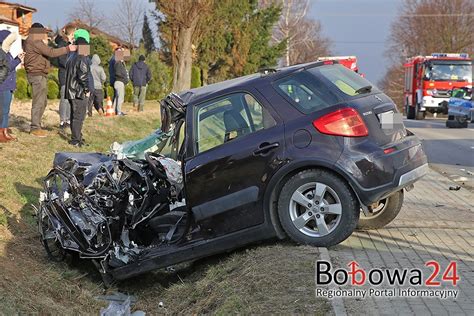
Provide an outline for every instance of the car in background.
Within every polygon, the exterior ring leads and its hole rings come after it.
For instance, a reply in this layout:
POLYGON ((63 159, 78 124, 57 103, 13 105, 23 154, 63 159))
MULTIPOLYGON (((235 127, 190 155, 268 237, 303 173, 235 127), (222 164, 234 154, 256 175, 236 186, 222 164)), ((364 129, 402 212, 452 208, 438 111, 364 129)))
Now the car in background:
POLYGON ((167 96, 161 103, 161 128, 142 140, 113 146, 113 153, 58 153, 55 158, 54 167, 45 179, 38 216, 43 245, 50 256, 59 261, 71 251, 94 262, 105 279, 122 279, 148 271, 230 250, 270 238, 289 238, 297 243, 326 247, 336 245, 349 237, 357 226, 364 229, 383 227, 396 217, 402 207, 404 191, 413 187, 413 183, 427 172, 427 160, 418 138, 406 130, 393 101, 365 79, 334 61, 323 61, 270 70, 167 96))
POLYGON ((474 105, 472 93, 472 87, 462 87, 464 88, 455 89, 450 92, 451 96, 448 103, 448 118, 446 122, 446 127, 451 128, 468 128, 468 122, 474 122, 474 105))

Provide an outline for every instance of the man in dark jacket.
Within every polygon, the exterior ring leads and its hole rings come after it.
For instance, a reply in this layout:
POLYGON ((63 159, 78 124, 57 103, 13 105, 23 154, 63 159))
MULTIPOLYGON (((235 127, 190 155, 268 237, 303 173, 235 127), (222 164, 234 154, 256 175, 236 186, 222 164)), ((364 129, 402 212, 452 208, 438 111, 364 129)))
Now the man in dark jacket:
POLYGON ((145 56, 140 54, 139 61, 133 64, 130 71, 130 79, 133 84, 133 107, 138 106, 137 110, 140 112, 143 111, 145 100, 147 86, 151 78, 151 74, 150 70, 148 66, 145 62, 145 56))
POLYGON ((82 147, 83 143, 82 134, 82 127, 86 115, 90 93, 90 62, 88 57, 90 49, 86 40, 81 37, 76 40, 76 44, 78 47, 78 52, 69 58, 66 65, 66 73, 65 96, 69 101, 71 106, 71 135, 72 133, 70 144, 76 147, 82 147))
MULTIPOLYGON (((70 105, 68 100, 64 97, 65 91, 66 65, 67 59, 70 54, 59 56, 56 60, 56 65, 58 68, 58 76, 60 87, 60 99, 59 108, 60 124, 60 128, 65 128, 69 125, 70 121, 70 105)), ((65 47, 72 43, 74 38, 74 33, 76 28, 72 26, 67 26, 55 39, 56 47, 65 47)))
POLYGON ((127 69, 125 65, 124 58, 124 51, 115 51, 115 63, 114 67, 115 77, 114 87, 115 91, 115 98, 114 102, 116 114, 120 116, 126 115, 121 110, 125 97, 125 87, 129 80, 128 75, 127 69))
POLYGON ((32 87, 31 128, 30 133, 35 136, 40 137, 46 137, 47 133, 41 129, 41 122, 47 103, 47 77, 50 66, 48 58, 52 58, 67 54, 70 51, 75 51, 76 47, 73 45, 54 49, 47 46, 47 30, 39 23, 34 23, 29 31, 29 35, 24 44, 25 57, 24 64, 28 81, 32 87))

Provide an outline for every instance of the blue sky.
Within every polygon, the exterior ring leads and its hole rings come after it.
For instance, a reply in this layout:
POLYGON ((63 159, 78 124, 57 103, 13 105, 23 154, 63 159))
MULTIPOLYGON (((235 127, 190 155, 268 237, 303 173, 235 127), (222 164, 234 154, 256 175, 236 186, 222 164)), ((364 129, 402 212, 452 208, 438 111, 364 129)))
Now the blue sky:
MULTIPOLYGON (((322 23, 324 34, 332 40, 334 53, 340 55, 354 55, 358 57, 360 71, 366 74, 367 78, 375 83, 384 75, 388 61, 384 57, 391 22, 395 19, 401 0, 311 0, 310 16, 322 23)), ((34 18, 34 22, 40 22, 53 28, 60 27, 68 22, 68 14, 75 5, 77 0, 16 0, 15 2, 22 3, 39 9, 34 18)), ((95 0, 97 7, 104 12, 113 12, 114 4, 119 0, 95 0)), ((143 3, 153 10, 154 5, 145 0, 134 0, 143 3)))

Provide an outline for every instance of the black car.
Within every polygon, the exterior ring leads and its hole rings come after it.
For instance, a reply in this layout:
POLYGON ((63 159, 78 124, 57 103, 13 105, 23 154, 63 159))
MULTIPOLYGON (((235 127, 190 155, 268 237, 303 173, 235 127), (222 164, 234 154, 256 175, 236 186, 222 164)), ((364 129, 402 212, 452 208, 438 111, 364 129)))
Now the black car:
POLYGON ((154 269, 204 257, 266 239, 288 237, 298 243, 319 246, 332 246, 348 238, 357 226, 365 229, 382 227, 394 219, 402 207, 404 189, 410 189, 415 181, 427 172, 427 160, 419 140, 404 127, 394 103, 383 93, 365 79, 335 62, 324 61, 271 70, 168 96, 161 102, 161 129, 141 141, 119 145, 109 154, 58 153, 55 158, 54 167, 45 179, 39 211, 39 227, 44 245, 51 258, 60 260, 69 252, 78 252, 82 258, 91 258, 105 278, 122 279, 154 269))

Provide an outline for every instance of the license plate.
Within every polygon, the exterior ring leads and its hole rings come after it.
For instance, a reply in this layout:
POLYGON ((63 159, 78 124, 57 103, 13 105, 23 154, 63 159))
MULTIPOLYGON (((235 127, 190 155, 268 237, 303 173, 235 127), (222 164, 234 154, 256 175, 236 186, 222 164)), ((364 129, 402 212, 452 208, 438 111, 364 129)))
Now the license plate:
POLYGON ((396 113, 392 110, 378 114, 377 115, 378 118, 382 129, 386 130, 390 130, 397 129, 401 127, 403 123, 402 115, 400 113, 396 113))

